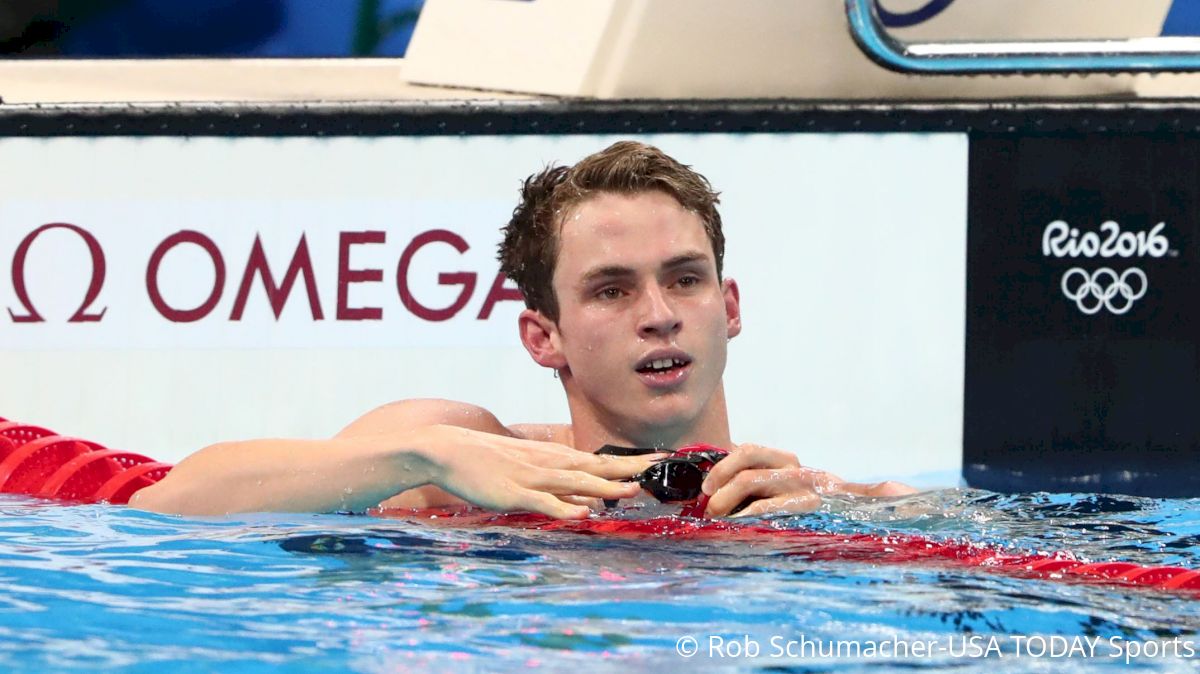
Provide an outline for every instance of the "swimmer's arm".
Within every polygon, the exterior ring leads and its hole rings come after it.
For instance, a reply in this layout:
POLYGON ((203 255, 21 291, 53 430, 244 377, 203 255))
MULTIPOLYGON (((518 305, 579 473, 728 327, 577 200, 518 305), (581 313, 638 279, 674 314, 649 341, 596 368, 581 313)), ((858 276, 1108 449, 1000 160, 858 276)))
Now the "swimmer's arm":
POLYGON ((463 502, 452 491, 476 504, 495 509, 531 510, 558 517, 586 516, 586 509, 571 508, 581 498, 609 498, 606 494, 626 491, 627 485, 610 482, 645 467, 611 457, 595 457, 554 443, 526 441, 502 425, 492 414, 475 406, 440 400, 410 400, 387 405, 368 413, 328 440, 262 440, 222 443, 205 448, 182 461, 162 481, 135 494, 129 505, 147 510, 181 514, 218 514, 253 511, 327 512, 342 510, 359 511, 381 504, 391 507, 420 507, 463 502))
MULTIPOLYGON (((391 403, 375 409, 356 420, 337 434, 335 438, 361 438, 385 434, 396 428, 418 426, 439 423, 478 431, 504 437, 523 437, 504 426, 491 412, 481 407, 455 401, 431 399, 414 399, 391 403)), ((380 508, 389 509, 428 508, 463 505, 467 502, 434 485, 425 485, 405 490, 397 490, 377 503, 380 508)))
POLYGON ((437 468, 419 447, 422 442, 419 432, 382 437, 317 440, 273 439, 219 443, 196 452, 174 467, 162 481, 135 493, 128 504, 133 507, 158 512, 187 515, 212 515, 239 512, 324 512, 365 510, 401 490, 429 483, 437 468))
MULTIPOLYGON (((570 427, 562 424, 520 424, 506 427, 489 412, 479 407, 472 410, 460 410, 459 424, 469 424, 478 430, 508 437, 570 445, 570 427)), ((427 485, 405 491, 379 504, 382 509, 417 509, 465 505, 465 501, 433 485, 427 485)), ((379 418, 362 420, 344 430, 341 434, 356 435, 380 424, 385 425, 388 412, 386 407, 380 409, 379 418)))
POLYGON ((330 440, 267 439, 219 443, 200 450, 176 466, 163 480, 134 494, 129 505, 142 509, 177 514, 218 514, 263 511, 320 512, 366 510, 401 492, 414 494, 403 503, 389 504, 389 507, 427 507, 464 502, 436 488, 418 489, 429 481, 432 466, 416 447, 423 443, 418 430, 442 424, 502 434, 506 431, 493 415, 476 406, 451 401, 416 399, 391 403, 372 410, 350 424, 330 440))

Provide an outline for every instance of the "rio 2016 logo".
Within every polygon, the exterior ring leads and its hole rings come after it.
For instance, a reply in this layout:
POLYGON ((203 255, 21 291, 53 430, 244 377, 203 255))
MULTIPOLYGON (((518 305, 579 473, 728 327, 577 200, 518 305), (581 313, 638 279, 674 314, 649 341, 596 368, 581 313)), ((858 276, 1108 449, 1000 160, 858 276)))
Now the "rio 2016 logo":
MULTIPOLYGON (((1062 258, 1160 258, 1174 253, 1164 232, 1166 222, 1160 222, 1148 231, 1123 231, 1118 223, 1110 220, 1103 223, 1097 231, 1082 231, 1061 220, 1057 220, 1047 225, 1042 234, 1042 252, 1045 257, 1062 258)), ((1083 315, 1095 315, 1105 308, 1113 315, 1124 315, 1145 295, 1149 287, 1147 274, 1136 266, 1120 271, 1105 266, 1090 272, 1082 267, 1072 267, 1063 274, 1060 284, 1063 295, 1075 304, 1083 315)))

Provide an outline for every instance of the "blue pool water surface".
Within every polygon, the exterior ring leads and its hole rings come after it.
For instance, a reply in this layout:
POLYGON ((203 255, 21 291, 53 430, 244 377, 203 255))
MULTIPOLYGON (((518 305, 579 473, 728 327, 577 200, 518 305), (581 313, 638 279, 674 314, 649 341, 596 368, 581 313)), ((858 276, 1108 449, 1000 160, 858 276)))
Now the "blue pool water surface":
MULTIPOLYGON (((631 539, 501 527, 457 528, 410 520, 344 515, 247 515, 213 518, 177 518, 104 505, 68 506, 4 495, 0 502, 0 668, 6 671, 185 672, 691 671, 1080 671, 1124 667, 1127 656, 1139 671, 1194 671, 1200 663, 1200 595, 1015 577, 967 567, 805 561, 786 554, 786 546, 765 536, 762 542, 631 539)), ((971 490, 947 490, 881 503, 830 501, 818 512, 771 519, 770 526, 839 532, 904 533, 1032 550, 1069 550, 1086 558, 1200 568, 1200 501, 1088 495, 1003 495, 971 490)))

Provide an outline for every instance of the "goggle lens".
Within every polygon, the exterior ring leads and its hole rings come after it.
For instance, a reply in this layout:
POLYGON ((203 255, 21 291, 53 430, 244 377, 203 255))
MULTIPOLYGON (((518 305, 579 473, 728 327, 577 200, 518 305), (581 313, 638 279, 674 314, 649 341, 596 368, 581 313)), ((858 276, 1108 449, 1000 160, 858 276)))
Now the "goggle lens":
POLYGON ((701 493, 701 486, 707 473, 694 463, 677 461, 669 458, 645 470, 638 478, 638 482, 659 501, 664 503, 695 500, 701 493))
MULTIPOLYGON (((727 455, 727 451, 710 445, 698 444, 684 447, 675 451, 668 457, 649 467, 634 479, 657 500, 664 503, 692 502, 698 500, 707 501, 703 496, 701 487, 710 469, 727 455)), ((629 456, 656 452, 662 450, 618 447, 606 445, 596 453, 629 456)), ((701 512, 704 504, 700 504, 701 512)))

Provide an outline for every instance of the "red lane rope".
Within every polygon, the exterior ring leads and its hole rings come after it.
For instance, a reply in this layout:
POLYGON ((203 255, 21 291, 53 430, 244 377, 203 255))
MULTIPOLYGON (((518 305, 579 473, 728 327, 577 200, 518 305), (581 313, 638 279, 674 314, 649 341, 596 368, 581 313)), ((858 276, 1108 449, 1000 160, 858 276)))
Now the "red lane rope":
POLYGON ((1068 580, 1110 586, 1141 587, 1188 593, 1200 599, 1200 571, 1179 567, 1149 567, 1127 562, 1086 562, 1070 552, 1044 553, 1013 553, 978 544, 935 540, 913 535, 840 534, 794 529, 779 529, 761 524, 745 524, 728 520, 709 520, 673 517, 660 517, 642 520, 623 520, 595 517, 585 520, 556 520, 537 514, 497 514, 474 509, 439 508, 414 511, 373 511, 380 516, 415 520, 438 526, 465 527, 501 526, 544 531, 563 531, 581 534, 602 534, 628 538, 676 538, 698 540, 741 540, 759 543, 769 542, 785 546, 785 554, 813 561, 850 561, 868 563, 930 563, 979 568, 1010 575, 1050 580, 1068 580))
MULTIPOLYGON (((939 541, 911 535, 836 534, 804 530, 778 529, 760 524, 744 524, 727 520, 664 517, 642 520, 621 520, 598 517, 580 521, 556 520, 536 514, 494 514, 472 508, 413 511, 375 511, 381 516, 415 518, 432 524, 470 527, 497 526, 637 538, 660 537, 781 542, 788 546, 786 554, 816 561, 846 560, 873 563, 946 563, 1044 579, 1072 579, 1097 584, 1146 587, 1200 595, 1200 571, 1179 567, 1149 567, 1127 562, 1087 563, 1069 552, 1014 554, 971 543, 939 541)), ((74 502, 105 502, 124 505, 135 492, 162 479, 173 467, 136 453, 108 449, 94 442, 60 436, 42 427, 17 423, 0 418, 0 493, 13 493, 74 502)))
POLYGON ((160 462, 150 461, 124 470, 113 476, 94 491, 93 496, 95 500, 118 504, 126 504, 135 492, 160 480, 172 469, 173 465, 160 462))
POLYGON ((133 493, 162 479, 172 467, 139 454, 106 448, 94 442, 61 436, 46 428, 0 419, 0 493, 25 494, 44 498, 86 503, 102 501, 115 504, 126 504, 133 493))

